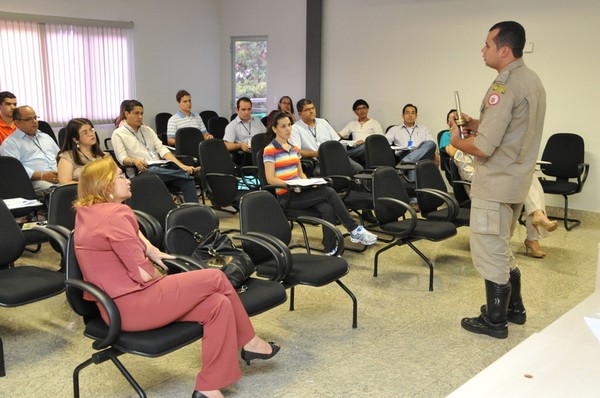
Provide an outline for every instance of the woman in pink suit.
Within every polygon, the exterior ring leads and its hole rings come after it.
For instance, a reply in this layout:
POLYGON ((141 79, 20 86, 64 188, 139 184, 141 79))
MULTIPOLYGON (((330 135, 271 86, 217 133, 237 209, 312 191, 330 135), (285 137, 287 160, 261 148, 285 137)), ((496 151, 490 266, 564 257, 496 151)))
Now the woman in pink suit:
MULTIPOLYGON (((220 270, 201 270, 164 276, 159 270, 167 269, 161 259, 171 257, 159 251, 140 233, 135 215, 132 210, 121 202, 131 196, 130 184, 111 158, 107 157, 86 165, 81 172, 76 203, 75 248, 84 279, 102 288, 115 302, 121 313, 123 331, 140 331, 157 328, 175 321, 192 321, 204 325, 204 336, 202 340, 202 368, 197 377, 193 398, 210 397, 223 397, 220 389, 238 380, 241 375, 237 351, 241 348, 241 357, 248 363, 253 359, 269 359, 279 351, 279 345, 268 343, 257 336, 246 312, 230 282, 220 270)), ((107 317, 99 305, 104 321, 107 317)))

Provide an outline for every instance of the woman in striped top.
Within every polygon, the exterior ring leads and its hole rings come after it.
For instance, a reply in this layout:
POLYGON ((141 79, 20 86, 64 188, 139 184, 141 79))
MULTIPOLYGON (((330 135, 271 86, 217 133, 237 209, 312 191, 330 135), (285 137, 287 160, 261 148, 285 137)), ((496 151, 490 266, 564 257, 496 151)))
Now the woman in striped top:
MULTIPOLYGON (((279 112, 273 116, 267 129, 266 138, 267 145, 263 153, 263 159, 267 184, 281 186, 276 193, 281 203, 287 203, 287 208, 294 209, 315 209, 321 214, 321 218, 334 224, 338 219, 350 233, 352 242, 373 245, 377 240, 377 236, 366 230, 353 219, 344 204, 335 191, 329 187, 302 190, 298 193, 291 193, 285 188, 289 180, 307 178, 301 167, 299 149, 288 142, 291 135, 293 121, 290 115, 284 112, 279 112)), ((337 251, 337 244, 334 233, 323 227, 323 244, 327 255, 334 255, 337 251)))

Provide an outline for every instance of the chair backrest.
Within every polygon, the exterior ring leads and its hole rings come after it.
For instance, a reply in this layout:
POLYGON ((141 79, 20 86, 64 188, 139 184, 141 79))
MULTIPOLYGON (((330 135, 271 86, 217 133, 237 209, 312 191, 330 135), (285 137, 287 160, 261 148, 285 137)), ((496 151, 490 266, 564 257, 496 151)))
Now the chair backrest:
MULTIPOLYGON (((98 308, 94 301, 87 300, 83 298, 83 291, 77 288, 67 285, 65 289, 67 300, 72 308, 77 314, 86 318, 99 316, 99 312, 98 308)), ((83 276, 75 253, 74 233, 72 232, 68 240, 67 247, 66 269, 65 271, 67 279, 74 280, 83 280, 83 276)))
POLYGON ((2 238, 0 240, 0 269, 16 261, 21 255, 24 249, 25 243, 24 237, 18 225, 15 220, 13 215, 4 202, 0 199, 0 230, 2 238))
POLYGON ((365 154, 366 168, 372 168, 372 169, 382 166, 396 167, 396 160, 393 151, 387 139, 384 135, 376 134, 372 134, 365 139, 365 154))
POLYGON ((166 133, 167 131, 168 120, 172 117, 172 114, 167 112, 159 112, 155 117, 155 122, 156 132, 158 136, 162 133, 166 133))
POLYGON ((237 113, 233 113, 230 117, 230 121, 233 121, 238 115, 237 113))
POLYGON ((73 203, 77 198, 77 184, 69 184, 67 185, 59 186, 54 189, 50 195, 50 198, 48 204, 48 223, 50 224, 63 226, 70 230, 73 230, 75 223, 75 211, 73 207, 73 203))
POLYGON ((216 138, 222 139, 224 137, 225 129, 230 120, 224 117, 214 117, 209 119, 207 128, 210 133, 216 138))
POLYGON ((199 204, 188 204, 172 210, 168 214, 166 220, 165 248, 170 253, 189 255, 193 253, 198 244, 193 237, 184 230, 172 228, 178 226, 182 226, 190 230, 203 236, 214 230, 219 228, 219 220, 213 209, 207 206, 199 204))
POLYGON ((385 166, 377 168, 373 174, 372 183, 372 190, 374 207, 377 219, 380 224, 384 224, 396 220, 405 214, 406 210, 398 211, 397 207, 377 202, 379 198, 389 198, 396 199, 408 204, 410 200, 408 195, 402 178, 394 168, 385 166))
POLYGON ((169 211, 177 207, 173 198, 165 184, 157 175, 144 173, 131 178, 131 187, 132 197, 125 202, 133 209, 140 210, 151 215, 160 223, 164 230, 166 217, 169 211))
POLYGON ((257 157, 258 153, 263 151, 267 144, 265 141, 265 133, 258 133, 254 135, 253 135, 251 139, 251 147, 252 161, 253 165, 258 166, 257 161, 257 157))
MULTIPOLYGON (((450 182, 452 181, 449 166, 449 162, 453 161, 452 160, 452 158, 445 150, 441 150, 439 151, 440 155, 440 167, 444 172, 447 180, 450 182)), ((437 133, 437 140, 438 148, 441 148, 440 144, 442 136, 449 130, 443 130, 437 133)))
POLYGON ((190 156, 197 159, 199 158, 198 150, 198 146, 200 142, 204 140, 204 136, 198 128, 192 127, 185 127, 177 130, 176 135, 176 143, 175 141, 176 153, 178 155, 183 155, 190 156))
POLYGON ((458 202, 461 207, 463 207, 471 201, 470 197, 466 189, 465 185, 459 183, 455 183, 455 181, 461 181, 462 179, 460 175, 458 167, 453 160, 449 163, 449 167, 451 175, 453 191, 454 195, 458 202))
POLYGON ((60 146, 59 142, 57 139, 53 129, 50 125, 50 124, 45 121, 41 120, 38 120, 38 129, 42 132, 49 135, 54 141, 56 144, 60 146))
POLYGON ((265 116, 261 118, 261 123, 266 127, 268 127, 268 116, 265 116))
POLYGON ((202 141, 199 145, 199 158, 202 169, 202 174, 206 191, 210 198, 213 206, 224 207, 232 205, 238 193, 238 181, 235 166, 223 140, 215 138, 202 141), (220 176, 212 176, 209 174, 217 174, 220 176))
POLYGON ((556 133, 549 137, 540 160, 550 162, 550 164, 541 165, 542 172, 547 175, 562 179, 576 178, 579 174, 578 165, 585 162, 585 147, 583 138, 577 134, 571 133, 556 133))
MULTIPOLYGON (((240 201, 239 213, 240 225, 240 231, 243 235, 249 232, 256 232, 269 234, 281 240, 284 244, 289 245, 291 238, 291 230, 283 210, 274 195, 266 191, 253 191, 243 196, 240 201)), ((256 246, 244 244, 244 249, 251 257, 255 261, 263 261, 272 257, 266 250, 257 248, 256 246)))
MULTIPOLYGON (((65 138, 66 132, 66 127, 62 127, 59 131, 58 136, 58 146, 62 149, 64 145, 65 138)), ((96 138, 98 139, 97 134, 96 132, 96 138)), ((98 142, 100 141, 96 141, 98 142)))
MULTIPOLYGON (((20 197, 25 199, 32 200, 36 199, 36 195, 31 181, 23 165, 18 159, 8 156, 0 156, 0 199, 7 199, 20 197)), ((25 208, 21 209, 13 209, 12 214, 16 217, 20 217, 28 214, 33 210, 30 208, 25 208)))
MULTIPOLYGON (((416 188, 432 188, 443 192, 447 192, 447 188, 439 169, 432 160, 427 159, 417 162, 416 167, 416 188)), ((437 196, 416 192, 419 206, 421 213, 425 216, 430 212, 436 210, 445 203, 442 199, 437 196)))
POLYGON ((339 141, 326 141, 319 145, 318 151, 319 155, 319 162, 321 170, 321 176, 336 175, 341 175, 353 178, 353 174, 352 167, 349 160, 346 149, 344 147, 339 141))
POLYGON ((208 123, 210 119, 214 117, 218 117, 218 113, 212 110, 204 110, 199 113, 199 115, 201 118, 206 128, 208 129, 208 123))

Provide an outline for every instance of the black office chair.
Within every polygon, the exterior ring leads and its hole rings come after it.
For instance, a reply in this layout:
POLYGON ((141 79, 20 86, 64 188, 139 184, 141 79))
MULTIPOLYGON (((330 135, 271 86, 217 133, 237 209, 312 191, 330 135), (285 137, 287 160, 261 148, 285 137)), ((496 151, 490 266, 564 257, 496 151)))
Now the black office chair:
POLYGON ((433 161, 428 159, 417 162, 416 167, 416 192, 419 208, 422 216, 428 220, 439 221, 449 221, 458 226, 468 226, 470 221, 470 208, 461 208, 456 198, 451 195, 448 192, 440 170, 433 161))
POLYGON ((208 130, 208 123, 211 118, 220 116, 218 114, 218 113, 212 110, 204 110, 199 113, 199 115, 208 131, 210 132, 210 130, 208 130))
MULTIPOLYGON (((64 290, 64 284, 65 276, 63 272, 27 265, 14 265, 15 261, 22 256, 25 246, 25 239, 12 214, 4 202, 0 199, 0 229, 2 237, 0 241, 0 307, 17 307, 55 296, 64 290)), ((66 241, 61 235, 50 229, 44 228, 38 228, 40 234, 43 234, 54 243, 53 246, 60 247, 64 254, 66 247, 66 241)), ((6 376, 2 340, 0 336, 0 376, 6 376)))
MULTIPOLYGON (((440 150, 440 168, 444 173, 446 178, 449 183, 452 183, 452 180, 449 163, 452 162, 452 158, 449 154, 444 151, 440 150)), ((443 130, 437 133, 437 143, 439 149, 440 147, 440 142, 442 137, 444 133, 449 130, 443 130)))
MULTIPOLYGON (((405 165, 397 166, 397 162, 394 151, 384 135, 376 134, 372 134, 365 139, 365 162, 367 170, 373 170, 378 167, 385 166, 395 168, 402 177, 410 197, 415 197, 414 191, 415 187, 415 183, 407 180, 403 174, 403 170, 407 170, 414 169, 415 165, 412 163, 408 163, 405 165)), ((388 131, 393 126, 394 125, 388 127, 388 131)))
MULTIPOLYGON (((30 179, 25 169, 22 164, 18 159, 8 156, 0 156, 0 199, 22 198, 28 200, 37 200, 36 194, 30 179)), ((25 217, 26 222, 33 222, 38 221, 38 212, 46 208, 44 204, 34 205, 16 208, 10 210, 15 218, 25 217)), ((34 245, 35 249, 26 249, 35 253, 39 251, 42 243, 47 242, 47 237, 35 230, 25 230, 24 234, 26 245, 34 245)))
POLYGON ((167 145, 167 129, 168 121, 173 114, 166 112, 161 112, 156 115, 155 118, 156 133, 159 138, 163 144, 167 145))
POLYGON ((559 133, 551 135, 545 146, 541 160, 545 163, 540 166, 544 177, 539 179, 545 193, 550 194, 562 195, 564 199, 564 213, 563 217, 548 217, 554 219, 562 219, 566 230, 571 230, 580 224, 581 220, 573 219, 568 217, 568 197, 581 192, 588 176, 589 168, 589 164, 585 162, 585 147, 583 138, 577 134, 567 133, 559 133), (546 177, 554 177, 554 179, 549 179, 546 177))
POLYGON ((454 236, 457 232, 454 223, 446 221, 433 221, 418 219, 416 213, 409 204, 409 198, 402 179, 392 167, 380 167, 373 173, 373 199, 375 206, 375 212, 380 228, 387 233, 395 236, 397 240, 378 250, 374 258, 374 271, 373 276, 378 276, 378 260, 380 254, 396 246, 407 245, 425 261, 429 268, 429 291, 433 291, 434 265, 413 243, 418 240, 425 239, 436 242, 454 236))
POLYGON ((175 145, 176 151, 176 155, 180 161, 185 164, 196 167, 199 166, 199 162, 198 145, 204 140, 204 136, 198 128, 192 127, 183 127, 185 128, 178 129, 176 133, 176 141, 175 145))
MULTIPOLYGON (((121 330, 121 315, 118 308, 114 302, 103 290, 92 284, 84 281, 74 250, 75 244, 72 234, 67 246, 66 287, 66 297, 73 311, 82 317, 85 326, 83 334, 94 341, 92 347, 94 351, 91 357, 76 367, 73 373, 73 388, 75 397, 79 397, 79 372, 91 364, 99 364, 109 360, 116 366, 140 397, 146 397, 145 392, 119 359, 119 356, 128 353, 152 358, 162 356, 199 340, 203 335, 203 326, 194 322, 175 322, 160 328, 139 332, 125 332, 121 330), (105 310, 109 319, 108 325, 103 321, 96 303, 83 298, 84 291, 91 295, 105 310)), ((173 266, 171 262, 167 262, 168 266, 173 266)))
POLYGON ((214 117, 209 119, 207 129, 213 136, 215 138, 223 139, 225 133, 225 129, 229 122, 228 118, 222 117, 214 117))
POLYGON ((73 207, 73 203, 77 198, 77 184, 69 184, 56 187, 51 193, 48 205, 48 224, 62 226, 70 231, 74 229, 75 221, 75 211, 73 207))
POLYGON ((151 174, 142 174, 135 177, 131 178, 131 198, 127 199, 125 203, 135 211, 137 216, 143 217, 146 221, 152 225, 150 236, 145 235, 154 245, 161 249, 164 248, 165 221, 168 213, 177 206, 165 184, 157 175, 151 174))
MULTIPOLYGON (((203 184, 206 194, 211 201, 212 206, 216 209, 227 211, 223 208, 232 207, 237 210, 241 196, 252 190, 256 190, 260 187, 253 183, 246 175, 245 168, 237 169, 233 162, 224 142, 220 139, 203 140, 199 145, 199 150, 200 162, 202 169, 203 184)), ((247 172, 252 174, 251 169, 247 172)))
POLYGON ((456 163, 453 160, 448 164, 451 175, 451 182, 453 190, 454 195, 458 202, 460 207, 467 208, 471 208, 471 201, 467 187, 470 189, 471 182, 469 181, 462 180, 456 163))
MULTIPOLYGON (((58 136, 58 144, 59 148, 63 149, 65 139, 66 131, 66 127, 62 127, 59 131, 58 136)), ((96 133, 96 137, 98 141, 98 137, 96 133)))
POLYGON ((50 136, 56 144, 60 146, 59 142, 57 139, 53 129, 50 125, 50 124, 45 121, 41 120, 38 120, 38 130, 50 136))
MULTIPOLYGON (((353 293, 340 279, 349 272, 348 263, 342 257, 311 254, 309 246, 306 253, 290 253, 288 246, 291 240, 291 230, 286 217, 277 200, 271 193, 264 191, 255 191, 243 196, 240 202, 240 228, 242 234, 252 236, 257 233, 264 239, 273 244, 288 261, 289 271, 283 278, 283 284, 291 289, 290 294, 290 310, 294 311, 294 294, 296 285, 304 285, 318 287, 335 282, 349 295, 352 301, 352 327, 357 328, 357 300, 353 293)), ((271 254, 249 242, 243 242, 244 251, 248 253, 257 267, 257 274, 262 277, 271 278, 279 273, 279 269, 275 266, 271 254)), ((299 217, 298 222, 305 222, 312 225, 319 224, 332 229, 337 236, 338 243, 343 251, 343 239, 340 231, 333 225, 321 219, 309 217, 299 217)))
MULTIPOLYGON (((196 248, 198 243, 188 231, 204 236, 214 230, 219 228, 219 220, 214 212, 210 207, 197 204, 191 204, 171 210, 168 214, 166 220, 165 248, 167 252, 180 256, 191 256, 196 248)), ((240 298, 249 316, 257 315, 282 304, 287 300, 285 288, 280 282, 281 276, 275 274, 272 280, 250 277, 245 281, 242 289, 238 290, 240 298)), ((279 274, 284 275, 286 271, 283 258, 278 255, 274 247, 272 251, 280 269, 279 274)), ((253 239, 252 241, 261 245, 269 250, 271 245, 267 242, 253 239)), ((252 239, 245 236, 244 239, 252 239)))

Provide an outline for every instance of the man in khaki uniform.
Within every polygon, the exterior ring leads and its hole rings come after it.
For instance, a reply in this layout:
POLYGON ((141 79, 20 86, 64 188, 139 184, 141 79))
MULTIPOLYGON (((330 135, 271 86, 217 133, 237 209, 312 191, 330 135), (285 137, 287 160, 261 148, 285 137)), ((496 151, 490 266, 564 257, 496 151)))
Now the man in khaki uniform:
POLYGON ((471 132, 467 138, 461 139, 460 132, 455 120, 451 120, 451 144, 458 149, 475 156, 475 170, 471 192, 472 201, 470 229, 470 242, 473 264, 485 280, 487 306, 482 306, 480 316, 473 318, 464 318, 461 322, 462 327, 471 332, 485 334, 498 338, 506 338, 508 334, 508 321, 520 324, 525 323, 526 315, 520 292, 520 272, 510 249, 509 242, 531 183, 542 135, 546 104, 545 91, 539 77, 525 65, 522 56, 525 40, 525 31, 521 25, 513 21, 496 23, 489 31, 482 52, 486 65, 498 71, 498 75, 483 99, 479 121, 463 114, 466 125, 462 128, 471 132))

